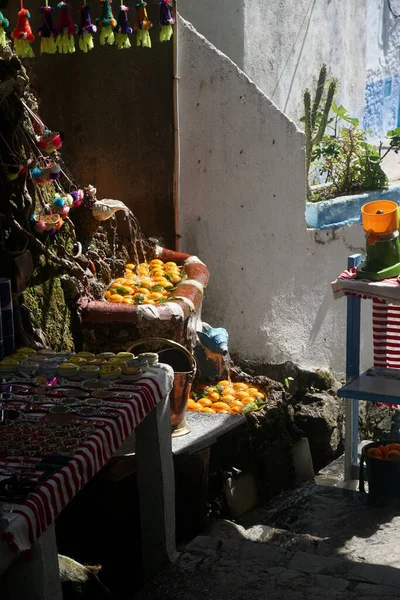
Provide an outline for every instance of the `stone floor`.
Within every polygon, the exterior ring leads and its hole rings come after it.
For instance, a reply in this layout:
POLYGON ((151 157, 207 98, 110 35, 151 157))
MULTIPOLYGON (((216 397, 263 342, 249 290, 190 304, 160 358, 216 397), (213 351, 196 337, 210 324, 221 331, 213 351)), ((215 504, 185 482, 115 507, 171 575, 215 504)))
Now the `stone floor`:
POLYGON ((257 509, 245 516, 240 525, 227 521, 216 521, 207 533, 194 539, 182 552, 177 562, 168 567, 136 596, 136 600, 202 600, 312 600, 389 600, 400 599, 400 507, 377 509, 368 506, 364 495, 337 487, 341 468, 333 468, 313 482, 279 498, 266 508, 257 509))

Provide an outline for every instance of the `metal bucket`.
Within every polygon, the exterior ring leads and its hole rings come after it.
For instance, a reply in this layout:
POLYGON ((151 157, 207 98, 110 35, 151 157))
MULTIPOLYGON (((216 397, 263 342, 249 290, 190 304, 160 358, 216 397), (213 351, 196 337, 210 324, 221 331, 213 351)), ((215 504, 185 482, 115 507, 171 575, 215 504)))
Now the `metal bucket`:
POLYGON ((186 407, 197 368, 195 359, 189 351, 183 346, 177 342, 162 338, 142 338, 130 344, 126 351, 130 352, 142 345, 161 346, 161 350, 156 350, 159 356, 160 362, 170 365, 174 371, 174 383, 170 395, 172 435, 174 437, 185 435, 190 432, 190 428, 186 425, 185 420, 186 407))

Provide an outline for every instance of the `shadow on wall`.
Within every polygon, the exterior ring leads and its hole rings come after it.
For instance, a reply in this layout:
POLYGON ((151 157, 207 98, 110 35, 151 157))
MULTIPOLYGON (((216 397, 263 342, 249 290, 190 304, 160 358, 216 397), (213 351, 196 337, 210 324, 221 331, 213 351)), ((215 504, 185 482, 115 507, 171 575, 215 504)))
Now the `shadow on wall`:
MULTIPOLYGON (((159 43, 159 2, 152 0, 148 5, 148 14, 154 25, 150 33, 152 49, 137 47, 133 33, 130 49, 118 50, 116 46, 100 46, 99 33, 94 36, 95 48, 86 55, 79 50, 76 37, 76 53, 69 55, 40 55, 40 41, 38 35, 32 46, 37 58, 30 63, 37 79, 41 103, 40 111, 43 119, 51 129, 64 131, 63 158, 79 183, 84 186, 90 183, 96 186, 99 198, 112 198, 121 200, 133 211, 146 235, 161 236, 167 247, 174 247, 173 184, 174 142, 173 111, 173 42, 159 43)), ((7 16, 10 20, 10 31, 14 28, 19 7, 16 0, 12 0, 7 8, 7 16)), ((38 4, 31 7, 31 26, 35 33, 42 22, 38 4)), ((101 6, 97 3, 92 5, 92 22, 100 16, 101 6)), ((71 13, 74 23, 79 22, 80 15, 74 3, 71 13)), ((128 16, 131 27, 137 16, 132 4, 128 16)), ((54 8, 54 20, 56 24, 59 9, 54 8)), ((119 6, 113 6, 116 17, 119 6)))

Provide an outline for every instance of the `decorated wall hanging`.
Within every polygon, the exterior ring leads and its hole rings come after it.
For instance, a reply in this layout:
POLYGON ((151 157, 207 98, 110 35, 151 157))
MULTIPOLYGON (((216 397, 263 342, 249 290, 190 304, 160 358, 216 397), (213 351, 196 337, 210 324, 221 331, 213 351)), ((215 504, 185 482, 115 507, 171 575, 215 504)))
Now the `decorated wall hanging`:
POLYGON ((2 47, 6 46, 6 37, 5 30, 9 25, 9 21, 3 15, 1 11, 0 12, 0 47, 2 47))
POLYGON ((173 26, 176 22, 175 18, 172 14, 172 7, 169 0, 160 0, 160 22, 161 26, 160 37, 159 36, 160 42, 165 42, 170 40, 173 34, 173 26))
POLYGON ((75 52, 75 45, 74 36, 77 32, 77 27, 73 22, 70 13, 70 8, 68 4, 62 0, 57 6, 60 10, 60 12, 56 27, 58 35, 56 41, 56 45, 59 53, 67 54, 75 52))
POLYGON ((12 32, 12 36, 14 44, 14 48, 17 55, 22 58, 34 58, 34 53, 30 45, 35 38, 29 22, 30 14, 28 10, 24 8, 22 0, 20 0, 20 9, 17 15, 17 23, 15 28, 12 32))
POLYGON ((151 39, 149 33, 149 29, 153 28, 153 25, 148 17, 147 10, 146 8, 147 4, 145 1, 139 1, 136 5, 137 14, 136 21, 134 27, 135 32, 136 30, 136 38, 137 46, 139 46, 151 48, 151 39))
POLYGON ((80 15, 80 25, 78 29, 79 41, 79 48, 85 53, 93 49, 94 45, 93 39, 93 35, 97 30, 96 25, 92 24, 91 20, 90 9, 87 5, 85 0, 84 0, 84 4, 79 7, 80 15))
POLYGON ((121 2, 119 13, 117 19, 117 25, 114 30, 116 37, 116 44, 119 49, 127 49, 131 47, 130 41, 128 36, 132 34, 133 29, 129 26, 127 14, 129 9, 121 2))
POLYGON ((63 135, 58 132, 53 132, 46 129, 42 135, 37 137, 37 144, 40 149, 50 153, 60 149, 62 145, 63 135))
POLYGON ((56 32, 53 25, 53 8, 48 5, 48 1, 46 0, 46 4, 40 8, 40 12, 42 13, 43 17, 43 21, 41 27, 38 28, 37 33, 41 39, 41 43, 40 48, 41 54, 55 54, 57 50, 56 44, 55 40, 56 32))
POLYGON ((102 4, 102 13, 101 17, 97 18, 96 20, 100 33, 100 44, 103 45, 108 44, 113 45, 115 41, 114 28, 116 27, 117 23, 116 19, 113 16, 112 11, 111 4, 110 0, 100 0, 100 4, 102 4))

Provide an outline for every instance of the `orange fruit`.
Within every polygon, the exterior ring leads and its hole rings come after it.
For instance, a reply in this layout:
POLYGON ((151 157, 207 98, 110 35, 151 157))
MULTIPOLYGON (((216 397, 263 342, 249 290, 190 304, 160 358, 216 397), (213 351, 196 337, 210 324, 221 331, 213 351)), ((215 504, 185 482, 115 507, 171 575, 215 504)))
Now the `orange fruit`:
POLYGON ((180 276, 176 275, 176 276, 174 275, 171 280, 172 282, 172 283, 176 284, 180 282, 183 279, 180 276))
POLYGON ((188 399, 187 403, 187 407, 188 409, 194 407, 192 406, 196 405, 196 403, 193 399, 188 399))
POLYGON ((230 406, 226 403, 221 401, 218 402, 218 401, 214 403, 213 404, 213 409, 218 410, 229 410, 230 406))
POLYGON ((395 450, 391 450, 387 455, 386 458, 387 460, 398 461, 400 460, 400 452, 399 452, 395 450))
POLYGON ((163 298, 163 294, 159 292, 151 292, 149 296, 150 299, 157 300, 161 300, 159 299, 163 298))
POLYGON ((230 414, 241 414, 242 412, 242 407, 238 406, 231 406, 230 409, 230 414))
POLYGON ((235 401, 235 397, 232 395, 224 394, 221 399, 222 401, 227 403, 230 404, 235 401))
POLYGON ((211 407, 213 403, 211 399, 205 397, 198 399, 198 403, 202 405, 204 407, 211 407))
POLYGON ((246 384, 242 382, 237 382, 233 384, 233 388, 238 391, 243 390, 241 391, 248 390, 249 385, 246 384))
POLYGON ((196 412, 200 412, 200 411, 203 407, 196 402, 195 403, 194 407, 193 405, 191 409, 191 410, 196 412))
POLYGON ((164 267, 177 267, 179 268, 175 262, 169 261, 164 264, 164 267))
POLYGON ((146 288, 141 287, 138 289, 138 293, 141 294, 143 294, 145 296, 149 296, 151 291, 146 288))
POLYGON ((134 302, 132 298, 128 297, 124 297, 122 301, 120 301, 124 304, 126 304, 130 305, 134 304, 134 302))
POLYGON ((216 412, 216 411, 209 407, 201 407, 199 410, 199 412, 206 413, 210 413, 215 414, 216 412))
POLYGON ((129 270, 133 271, 135 269, 135 265, 130 263, 126 264, 126 269, 129 270))
POLYGON ((227 410, 217 410, 216 412, 219 414, 229 414, 229 411, 227 410))
POLYGON ((255 399, 254 397, 250 396, 246 396, 241 398, 241 403, 242 401, 243 406, 245 406, 249 404, 254 403, 255 399))
POLYGON ((243 403, 239 400, 234 400, 231 404, 231 409, 234 406, 242 408, 243 407, 243 403))
POLYGON ((222 380, 218 382, 218 386, 221 386, 226 387, 231 385, 231 383, 227 380, 222 380))
POLYGON ((220 398, 220 394, 219 396, 218 392, 209 392, 208 394, 209 398, 210 398, 214 401, 218 401, 220 398))
POLYGON ((163 265, 164 264, 162 260, 158 259, 152 259, 150 262, 150 266, 161 265, 163 265))
POLYGON ((118 278, 114 280, 113 285, 117 283, 118 284, 124 284, 125 282, 125 278, 118 278))
POLYGON ((243 391, 242 390, 238 391, 235 391, 235 397, 239 399, 241 399, 243 397, 247 397, 249 395, 247 391, 243 391))
POLYGON ((113 293, 109 290, 107 291, 106 292, 104 296, 106 296, 104 297, 108 299, 112 294, 113 293))
POLYGON ((124 297, 118 294, 114 294, 109 297, 108 301, 114 303, 121 303, 124 298, 124 297))
POLYGON ((256 396, 258 393, 258 389, 254 387, 249 387, 248 389, 248 393, 251 395, 255 394, 256 396))

